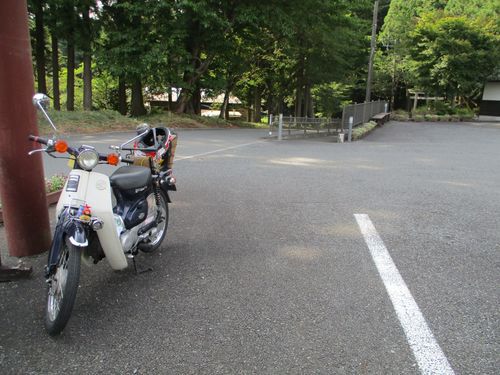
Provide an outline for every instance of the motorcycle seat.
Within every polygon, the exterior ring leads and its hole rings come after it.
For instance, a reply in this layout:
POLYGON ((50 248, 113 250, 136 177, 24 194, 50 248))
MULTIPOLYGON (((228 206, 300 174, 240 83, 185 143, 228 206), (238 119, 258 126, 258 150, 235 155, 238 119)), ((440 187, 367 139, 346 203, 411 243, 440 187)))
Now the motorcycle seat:
POLYGON ((149 168, 142 167, 138 166, 122 166, 115 171, 110 177, 110 182, 112 187, 115 187, 121 190, 125 190, 137 188, 141 188, 149 184, 151 179, 151 172, 149 168))

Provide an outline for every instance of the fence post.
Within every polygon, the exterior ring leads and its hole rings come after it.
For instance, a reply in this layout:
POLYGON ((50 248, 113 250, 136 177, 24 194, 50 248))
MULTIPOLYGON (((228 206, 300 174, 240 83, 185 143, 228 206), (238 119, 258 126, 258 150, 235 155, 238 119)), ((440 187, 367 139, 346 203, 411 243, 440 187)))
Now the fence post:
POLYGON ((353 116, 350 116, 349 119, 349 125, 348 138, 348 142, 351 142, 352 138, 352 131, 354 119, 353 116))
POLYGON ((272 134, 273 118, 273 114, 270 114, 269 119, 269 136, 273 135, 272 134))
POLYGON ((279 121, 278 136, 278 140, 280 141, 282 140, 282 136, 283 120, 283 114, 280 114, 279 117, 279 121))
POLYGON ((356 121, 356 117, 357 107, 358 107, 357 103, 354 103, 353 116, 352 116, 354 120, 355 121, 356 121))
POLYGON ((341 124, 341 132, 345 131, 344 130, 344 124, 345 120, 346 108, 349 106, 345 106, 343 107, 341 123, 340 126, 341 124))

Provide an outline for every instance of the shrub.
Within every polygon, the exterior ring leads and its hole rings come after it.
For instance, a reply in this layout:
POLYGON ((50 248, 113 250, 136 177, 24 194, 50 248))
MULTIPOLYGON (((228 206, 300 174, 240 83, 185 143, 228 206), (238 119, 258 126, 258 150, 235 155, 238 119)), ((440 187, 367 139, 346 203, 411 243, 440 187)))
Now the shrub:
POLYGON ((375 128, 377 125, 374 121, 370 121, 354 128, 352 132, 352 140, 356 140, 361 138, 375 128))
POLYGON ((45 179, 46 191, 48 193, 54 192, 62 189, 63 188, 66 181, 67 177, 63 175, 57 175, 57 174, 45 179))

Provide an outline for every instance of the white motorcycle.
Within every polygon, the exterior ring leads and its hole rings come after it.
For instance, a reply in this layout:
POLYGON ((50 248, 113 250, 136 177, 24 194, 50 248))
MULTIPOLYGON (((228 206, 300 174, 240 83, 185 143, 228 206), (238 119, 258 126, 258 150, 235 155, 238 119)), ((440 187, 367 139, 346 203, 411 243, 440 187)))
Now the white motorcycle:
MULTIPOLYGON (((152 158, 148 158, 146 164, 143 157, 139 165, 134 165, 133 153, 137 151, 137 146, 130 148, 124 147, 144 136, 145 131, 118 147, 110 146, 115 151, 107 155, 99 153, 91 146, 70 147, 64 140, 34 136, 29 136, 30 140, 47 146, 45 148, 31 151, 29 155, 42 151, 53 157, 55 153, 69 154, 69 162, 72 167, 56 208, 57 222, 45 272, 48 289, 45 323, 46 330, 51 335, 57 335, 64 329, 70 317, 74 305, 79 282, 81 260, 88 264, 97 263, 105 257, 113 270, 122 270, 128 266, 127 258, 132 258, 135 267, 135 256, 139 251, 151 252, 158 248, 164 239, 167 231, 169 214, 168 205, 171 201, 168 192, 176 189, 175 180, 170 170, 161 170, 152 158), (120 167, 110 176, 92 171, 100 164, 118 165, 119 161, 130 165, 120 167), (130 158, 120 156, 120 150, 130 150, 130 158)), ((44 108, 48 103, 48 97, 42 94, 36 94, 33 98, 34 105, 41 110, 55 131, 57 130, 44 108)), ((143 151, 151 152, 156 149, 168 150, 172 135, 167 128, 167 133, 163 143, 154 145, 143 151)))

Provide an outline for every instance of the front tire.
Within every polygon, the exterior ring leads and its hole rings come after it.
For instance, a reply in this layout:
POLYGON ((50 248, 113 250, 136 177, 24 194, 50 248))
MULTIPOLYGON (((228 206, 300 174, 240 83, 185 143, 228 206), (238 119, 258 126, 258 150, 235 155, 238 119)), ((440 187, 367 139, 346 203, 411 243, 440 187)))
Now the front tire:
POLYGON ((164 239, 166 235, 168 227, 169 213, 167 199, 164 193, 160 191, 160 207, 161 221, 156 227, 152 229, 152 234, 142 243, 138 244, 138 248, 145 253, 149 253, 154 251, 160 246, 164 239))
POLYGON ((81 259, 80 249, 70 243, 69 239, 65 238, 55 273, 51 277, 49 283, 46 310, 45 325, 47 332, 52 336, 58 335, 65 327, 71 315, 77 292, 79 283, 81 259))

